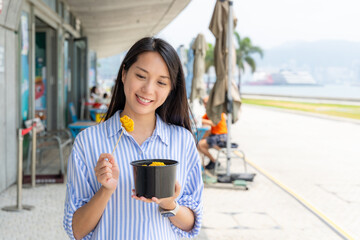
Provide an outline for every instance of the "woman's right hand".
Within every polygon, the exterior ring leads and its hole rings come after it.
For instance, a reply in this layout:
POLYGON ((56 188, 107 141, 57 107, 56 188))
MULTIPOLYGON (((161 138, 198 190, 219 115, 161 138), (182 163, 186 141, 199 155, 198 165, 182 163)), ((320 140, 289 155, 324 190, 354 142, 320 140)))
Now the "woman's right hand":
POLYGON ((108 153, 105 153, 101 154, 96 165, 94 169, 95 171, 95 175, 97 178, 98 182, 102 184, 102 186, 108 190, 115 191, 118 183, 119 173, 119 168, 115 160, 113 155, 108 153))

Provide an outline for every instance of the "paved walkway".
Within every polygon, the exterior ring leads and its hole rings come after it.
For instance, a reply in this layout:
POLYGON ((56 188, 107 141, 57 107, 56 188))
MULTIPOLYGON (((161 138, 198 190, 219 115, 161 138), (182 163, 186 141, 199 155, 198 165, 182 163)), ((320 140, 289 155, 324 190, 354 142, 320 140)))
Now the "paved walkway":
MULTIPOLYGON (((315 115, 301 115, 282 110, 259 107, 248 107, 244 106, 240 123, 235 125, 233 129, 235 139, 240 142, 248 158, 307 201, 338 227, 355 239, 360 239, 360 188, 359 161, 360 151, 358 140, 360 133, 360 122, 341 121, 331 118, 327 119, 319 118, 315 115)), ((328 239, 325 235, 322 239, 328 239)))
MULTIPOLYGON (((360 165, 358 158, 360 151, 356 146, 358 136, 360 136, 360 125, 344 122, 322 119, 264 108, 244 106, 241 118, 232 128, 233 137, 247 154, 247 158, 291 190, 300 195, 316 209, 320 211, 354 239, 360 239, 360 178, 358 172, 360 165)), ((231 184, 216 185, 207 185, 204 192, 204 222, 200 235, 196 238, 201 240, 230 239, 262 240, 267 239, 310 239, 323 240, 342 239, 339 235, 301 204, 293 197, 255 169, 251 167, 247 171, 257 173, 254 182, 250 183, 248 191, 233 188, 231 184)), ((23 190, 23 203, 36 206, 34 210, 14 213, 0 211, 0 240, 15 239, 67 239, 62 227, 63 206, 65 191, 65 184, 49 184, 23 190)), ((0 194, 0 207, 14 205, 16 201, 16 189, 14 185, 0 194)), ((232 165, 232 171, 237 172, 243 171, 241 162, 236 160, 232 165)))

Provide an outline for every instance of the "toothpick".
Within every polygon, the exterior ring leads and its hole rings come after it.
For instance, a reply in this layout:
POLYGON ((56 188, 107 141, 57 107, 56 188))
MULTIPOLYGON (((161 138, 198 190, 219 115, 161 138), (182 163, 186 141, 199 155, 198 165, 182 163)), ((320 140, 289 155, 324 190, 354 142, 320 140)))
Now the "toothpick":
POLYGON ((112 152, 112 156, 113 155, 115 150, 117 146, 124 131, 124 129, 122 129, 122 131, 115 146, 112 152))

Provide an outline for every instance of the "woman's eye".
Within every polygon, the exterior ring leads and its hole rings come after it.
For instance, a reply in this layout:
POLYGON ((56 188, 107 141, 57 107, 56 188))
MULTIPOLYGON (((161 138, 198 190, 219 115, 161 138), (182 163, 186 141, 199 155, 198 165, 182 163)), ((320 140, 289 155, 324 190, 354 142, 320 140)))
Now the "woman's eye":
POLYGON ((146 78, 145 77, 139 74, 136 74, 136 76, 142 79, 146 78))
POLYGON ((158 81, 159 84, 163 86, 166 86, 168 84, 164 83, 166 82, 158 81))

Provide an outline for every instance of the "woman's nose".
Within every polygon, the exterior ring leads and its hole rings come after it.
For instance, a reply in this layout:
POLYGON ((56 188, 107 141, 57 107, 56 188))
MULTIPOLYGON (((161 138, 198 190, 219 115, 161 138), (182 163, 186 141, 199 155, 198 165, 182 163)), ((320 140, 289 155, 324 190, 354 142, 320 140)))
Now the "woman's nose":
POLYGON ((151 92, 153 89, 153 85, 152 81, 146 81, 143 86, 142 89, 142 91, 147 92, 151 92))

